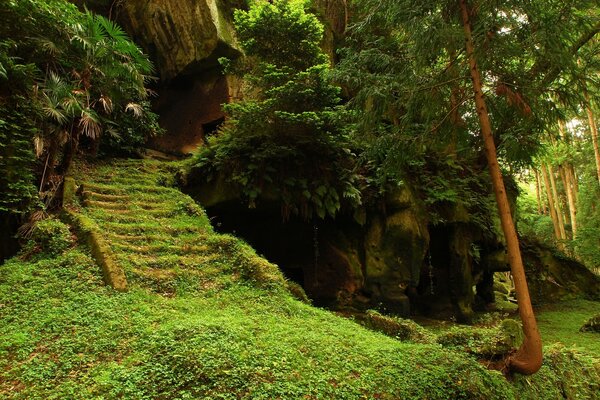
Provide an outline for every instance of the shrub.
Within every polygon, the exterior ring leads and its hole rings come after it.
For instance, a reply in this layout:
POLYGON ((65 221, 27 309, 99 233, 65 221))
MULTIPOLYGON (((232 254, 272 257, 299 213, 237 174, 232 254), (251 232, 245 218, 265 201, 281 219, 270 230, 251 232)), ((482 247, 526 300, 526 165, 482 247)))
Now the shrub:
POLYGON ((28 247, 34 250, 38 250, 52 256, 57 256, 61 254, 67 249, 73 245, 73 239, 68 226, 57 219, 51 218, 37 222, 33 228, 30 235, 28 247))

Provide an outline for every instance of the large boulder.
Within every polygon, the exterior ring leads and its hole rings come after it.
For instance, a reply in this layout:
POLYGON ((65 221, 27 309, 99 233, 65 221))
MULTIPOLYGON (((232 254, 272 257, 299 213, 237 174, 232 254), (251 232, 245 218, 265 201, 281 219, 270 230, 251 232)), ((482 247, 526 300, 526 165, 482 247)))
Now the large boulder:
POLYGON ((521 243, 522 252, 532 303, 537 304, 551 302, 569 298, 584 297, 594 300, 600 300, 600 277, 596 275, 579 262, 564 255, 556 250, 539 243, 522 238, 521 243))

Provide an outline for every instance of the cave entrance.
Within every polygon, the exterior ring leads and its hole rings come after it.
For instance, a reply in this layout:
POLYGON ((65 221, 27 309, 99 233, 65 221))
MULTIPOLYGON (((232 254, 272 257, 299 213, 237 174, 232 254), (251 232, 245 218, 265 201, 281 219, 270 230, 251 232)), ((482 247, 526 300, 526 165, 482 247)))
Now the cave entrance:
POLYGON ((451 229, 446 226, 442 226, 430 225, 428 228, 430 237, 429 248, 426 258, 426 267, 422 272, 419 287, 419 293, 439 299, 442 298, 448 298, 449 294, 450 268, 451 257, 449 243, 451 236, 451 229))
POLYGON ((215 120, 202 124, 203 140, 206 145, 208 142, 208 137, 214 135, 218 130, 225 120, 225 119, 226 118, 222 117, 215 120))
POLYGON ((279 213, 266 208, 248 209, 236 202, 235 204, 224 204, 206 209, 215 229, 219 232, 232 234, 243 239, 253 247, 257 253, 279 266, 286 278, 306 288, 308 284, 307 280, 310 274, 308 269, 315 266, 315 249, 313 229, 312 223, 297 219, 293 219, 283 222, 279 213))

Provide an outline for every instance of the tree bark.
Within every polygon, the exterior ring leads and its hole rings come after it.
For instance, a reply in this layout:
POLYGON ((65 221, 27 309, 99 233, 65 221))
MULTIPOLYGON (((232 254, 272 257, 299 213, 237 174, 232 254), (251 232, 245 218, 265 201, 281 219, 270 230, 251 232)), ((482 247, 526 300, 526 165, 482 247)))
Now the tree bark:
POLYGON ((559 170, 563 184, 565 189, 565 193, 567 198, 567 202, 569 213, 569 220, 571 228, 573 240, 576 236, 577 227, 576 218, 576 207, 573 194, 573 190, 571 186, 570 177, 567 169, 563 165, 559 166, 559 170))
MULTIPOLYGON (((572 234, 573 239, 575 239, 577 230, 576 211, 576 201, 574 191, 574 185, 571 179, 570 169, 572 169, 572 164, 568 163, 565 165, 559 167, 562 179, 563 179, 565 190, 567 196, 570 218, 572 234)), ((567 132, 566 127, 564 121, 559 120, 559 130, 562 138, 565 144, 571 145, 571 144, 567 136, 567 132)))
POLYGON ((514 281, 520 316, 522 321, 525 338, 522 345, 516 353, 508 359, 509 370, 529 375, 538 371, 542 364, 542 345, 541 338, 531 303, 517 235, 511 213, 510 207, 497 157, 496 148, 486 103, 483 93, 481 79, 474 50, 469 12, 466 0, 460 0, 460 4, 465 40, 466 52, 469 62, 477 112, 487 160, 499 213, 502 229, 506 240, 509 263, 514 281))
POLYGON ((568 173, 570 177, 570 180, 573 187, 573 195, 576 206, 577 208, 578 198, 578 191, 579 187, 576 173, 574 168, 572 164, 570 164, 568 169, 568 173))
POLYGON ((564 226, 563 212, 560 203, 560 198, 559 198, 553 170, 552 166, 549 164, 547 165, 548 171, 552 193, 552 195, 554 202, 554 207, 556 211, 557 221, 558 226, 559 230, 560 240, 566 240, 566 232, 564 226))
POLYGON ((538 170, 534 169, 535 178, 536 184, 536 197, 538 210, 538 214, 542 215, 546 213, 542 204, 541 198, 540 183, 538 170))
POLYGON ((562 250, 562 246, 561 237, 560 231, 558 223, 558 219, 556 210, 554 206, 555 202, 553 198, 552 191, 549 178, 548 177, 548 172, 545 164, 541 164, 541 171, 547 196, 548 202, 548 207, 553 225, 555 238, 557 242, 557 246, 562 250))
POLYGON ((600 185, 600 152, 598 142, 598 132, 593 113, 591 106, 590 98, 588 93, 586 89, 584 89, 584 93, 586 101, 585 105, 588 118, 589 125, 591 133, 593 146, 595 155, 595 159, 596 163, 598 180, 600 185))

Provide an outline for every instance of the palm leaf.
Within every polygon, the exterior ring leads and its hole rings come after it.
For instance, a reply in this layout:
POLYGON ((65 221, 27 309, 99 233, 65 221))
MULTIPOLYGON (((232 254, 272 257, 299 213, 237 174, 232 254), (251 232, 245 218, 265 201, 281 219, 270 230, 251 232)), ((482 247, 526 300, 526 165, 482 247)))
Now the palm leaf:
POLYGON ((102 128, 99 117, 93 110, 89 109, 83 109, 79 123, 80 128, 82 133, 86 136, 92 139, 96 139, 99 138, 102 132, 102 128))

